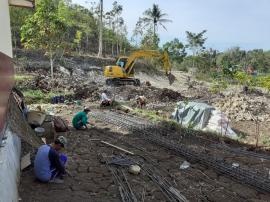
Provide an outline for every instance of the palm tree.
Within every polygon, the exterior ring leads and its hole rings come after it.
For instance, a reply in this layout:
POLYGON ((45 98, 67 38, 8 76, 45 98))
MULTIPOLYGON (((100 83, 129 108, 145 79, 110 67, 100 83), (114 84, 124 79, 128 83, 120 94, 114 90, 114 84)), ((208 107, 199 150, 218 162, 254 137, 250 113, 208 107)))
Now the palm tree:
POLYGON ((162 12, 158 5, 157 4, 153 4, 153 7, 146 10, 143 14, 144 16, 138 20, 141 21, 144 25, 145 26, 153 26, 153 33, 155 37, 158 26, 162 26, 165 30, 167 30, 164 24, 164 23, 171 22, 172 22, 171 20, 163 18, 168 15, 167 14, 162 12))

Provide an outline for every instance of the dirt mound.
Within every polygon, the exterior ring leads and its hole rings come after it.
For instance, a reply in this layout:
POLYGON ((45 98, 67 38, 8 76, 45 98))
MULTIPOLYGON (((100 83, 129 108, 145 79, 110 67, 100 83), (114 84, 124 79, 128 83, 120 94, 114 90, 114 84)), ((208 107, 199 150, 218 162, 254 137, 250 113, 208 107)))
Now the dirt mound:
POLYGON ((171 90, 172 89, 169 89, 165 88, 161 90, 159 96, 158 94, 159 100, 160 100, 164 102, 169 101, 178 101, 183 99, 183 97, 179 92, 171 90))

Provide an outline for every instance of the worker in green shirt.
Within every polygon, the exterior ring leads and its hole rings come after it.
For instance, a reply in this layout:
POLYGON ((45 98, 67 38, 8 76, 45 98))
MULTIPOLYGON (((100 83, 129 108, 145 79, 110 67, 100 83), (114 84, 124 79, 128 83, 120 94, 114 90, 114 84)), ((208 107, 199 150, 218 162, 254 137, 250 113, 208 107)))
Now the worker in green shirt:
POLYGON ((87 115, 90 111, 90 109, 89 108, 85 108, 83 111, 79 112, 73 117, 72 122, 73 127, 77 129, 78 130, 87 129, 87 124, 89 124, 87 115))

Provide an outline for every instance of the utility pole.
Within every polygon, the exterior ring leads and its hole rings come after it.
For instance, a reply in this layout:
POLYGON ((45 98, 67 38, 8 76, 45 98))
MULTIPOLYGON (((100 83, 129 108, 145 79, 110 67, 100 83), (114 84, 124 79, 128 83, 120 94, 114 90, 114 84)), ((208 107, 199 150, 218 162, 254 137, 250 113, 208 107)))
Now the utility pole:
POLYGON ((102 44, 103 46, 102 40, 103 22, 102 18, 103 16, 103 0, 100 0, 100 15, 99 30, 99 46, 98 57, 101 57, 102 55, 102 48, 103 50, 102 44))

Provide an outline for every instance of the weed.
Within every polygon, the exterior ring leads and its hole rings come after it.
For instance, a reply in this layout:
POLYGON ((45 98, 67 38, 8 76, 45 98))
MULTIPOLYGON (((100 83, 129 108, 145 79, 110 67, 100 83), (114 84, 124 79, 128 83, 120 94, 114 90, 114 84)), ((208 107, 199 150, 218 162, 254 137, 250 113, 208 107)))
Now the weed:
POLYGON ((158 113, 160 112, 149 110, 145 110, 136 108, 135 110, 134 108, 134 112, 137 114, 147 118, 153 121, 161 121, 165 119, 161 114, 158 113))
POLYGON ((15 77, 15 81, 19 81, 32 80, 33 78, 34 77, 30 75, 16 74, 15 77))
POLYGON ((216 79, 217 80, 214 80, 212 85, 210 91, 215 94, 219 93, 224 90, 227 89, 228 85, 228 82, 224 80, 220 80, 216 79))
POLYGON ((51 98, 58 95, 62 94, 64 93, 58 92, 54 92, 52 91, 48 93, 45 93, 40 90, 24 90, 23 93, 25 98, 25 102, 28 104, 39 103, 49 103, 51 102, 51 98))
POLYGON ((264 146, 270 146, 270 137, 266 136, 263 136, 262 143, 264 146))

